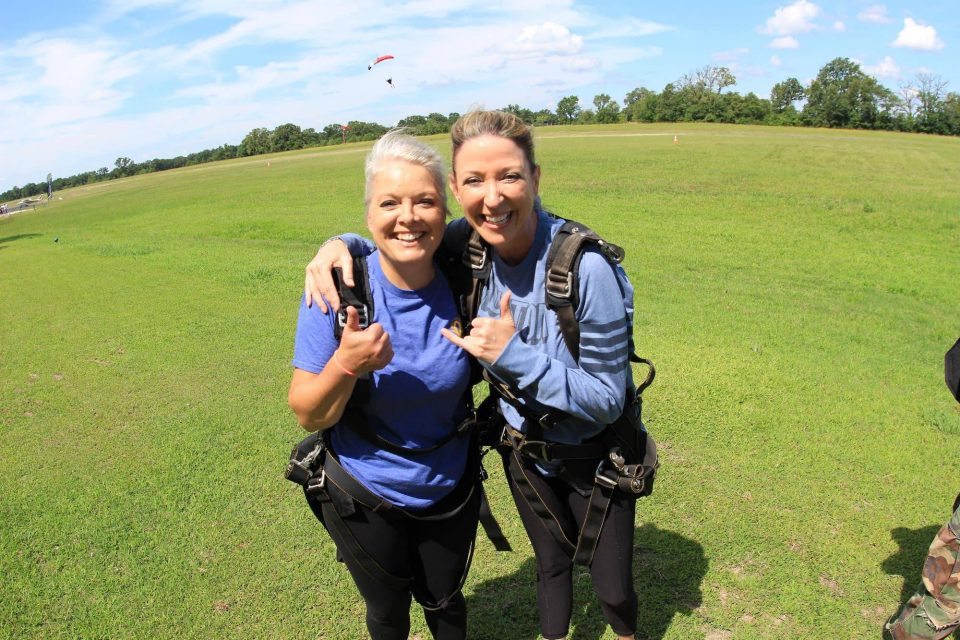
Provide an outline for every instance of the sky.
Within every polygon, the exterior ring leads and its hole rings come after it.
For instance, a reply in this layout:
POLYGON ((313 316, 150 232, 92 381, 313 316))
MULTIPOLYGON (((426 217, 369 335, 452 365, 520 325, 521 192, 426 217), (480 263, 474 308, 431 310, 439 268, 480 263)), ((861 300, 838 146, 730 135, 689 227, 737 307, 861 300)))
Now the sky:
POLYGON ((575 94, 585 108, 602 92, 621 102, 634 87, 657 90, 708 65, 729 67, 738 81, 730 90, 768 98, 773 84, 794 76, 806 85, 832 59, 846 56, 894 92, 910 85, 923 72, 947 81, 946 91, 960 91, 960 17, 958 0, 911 1, 809 0, 733 3, 699 0, 680 2, 545 0, 123 0, 54 0, 44 3, 6 1, 0 17, 0 190, 105 167, 112 169, 117 158, 128 157, 136 162, 176 156, 241 141, 251 129, 290 123, 319 130, 329 124, 358 120, 392 126, 408 115, 463 113, 474 107, 496 108, 514 104, 535 110, 554 109, 562 97, 575 94), (395 57, 368 70, 371 61, 387 53, 395 57))

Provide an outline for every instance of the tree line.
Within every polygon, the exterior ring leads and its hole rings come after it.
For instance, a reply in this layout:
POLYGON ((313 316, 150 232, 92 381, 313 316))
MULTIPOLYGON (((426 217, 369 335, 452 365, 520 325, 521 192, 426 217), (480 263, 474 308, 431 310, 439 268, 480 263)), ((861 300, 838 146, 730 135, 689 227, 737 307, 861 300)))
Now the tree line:
MULTIPOLYGON (((620 103, 607 94, 597 94, 589 105, 582 105, 578 96, 572 95, 559 99, 555 111, 544 109, 535 111, 513 104, 503 107, 535 127, 563 124, 601 124, 623 122, 705 122, 886 130, 960 136, 960 93, 946 91, 947 83, 939 76, 925 72, 899 85, 897 92, 889 89, 862 70, 859 64, 846 58, 836 58, 821 68, 815 79, 805 86, 794 76, 774 85, 769 98, 761 98, 751 92, 744 95, 724 90, 737 84, 735 76, 726 66, 707 66, 686 75, 657 92, 641 86, 630 91, 620 103)), ((253 128, 238 145, 224 144, 219 147, 169 159, 155 159, 137 163, 126 157, 118 157, 112 169, 105 167, 52 181, 54 190, 123 177, 232 158, 377 139, 390 128, 377 123, 351 121, 345 124, 330 124, 318 130, 285 123, 273 129, 253 128)), ((447 133, 460 114, 411 115, 396 123, 416 136, 447 133)), ((0 200, 6 201, 47 193, 46 181, 18 186, 0 194, 0 200)))

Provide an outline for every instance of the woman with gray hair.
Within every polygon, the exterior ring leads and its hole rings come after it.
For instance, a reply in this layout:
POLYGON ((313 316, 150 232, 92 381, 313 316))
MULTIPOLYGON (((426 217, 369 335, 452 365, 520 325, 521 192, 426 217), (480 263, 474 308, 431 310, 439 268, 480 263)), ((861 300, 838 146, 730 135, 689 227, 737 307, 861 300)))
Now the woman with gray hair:
POLYGON ((327 315, 302 301, 298 321, 288 402, 306 431, 322 433, 320 469, 305 488, 309 505, 328 531, 365 602, 367 630, 373 640, 407 640, 411 598, 420 603, 433 637, 439 640, 466 638, 466 605, 461 590, 471 559, 479 513, 478 469, 469 437, 457 437, 459 425, 468 418, 471 397, 468 354, 441 336, 441 330, 458 330, 460 320, 449 285, 432 260, 445 231, 447 211, 443 161, 435 150, 400 131, 390 131, 374 145, 366 160, 366 222, 377 249, 365 259, 371 313, 362 314, 352 305, 339 315, 327 315))

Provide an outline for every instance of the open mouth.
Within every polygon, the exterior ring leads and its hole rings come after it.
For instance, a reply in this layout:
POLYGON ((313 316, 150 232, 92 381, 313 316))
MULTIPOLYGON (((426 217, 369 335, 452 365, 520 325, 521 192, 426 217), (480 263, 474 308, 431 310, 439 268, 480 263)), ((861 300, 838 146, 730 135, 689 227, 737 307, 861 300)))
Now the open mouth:
POLYGON ((396 239, 403 243, 413 244, 418 242, 425 234, 425 232, 408 232, 406 233, 400 233, 395 235, 396 239))
POLYGON ((484 222, 489 225, 496 226, 500 226, 506 223, 512 216, 512 212, 509 212, 495 216, 485 215, 484 222))

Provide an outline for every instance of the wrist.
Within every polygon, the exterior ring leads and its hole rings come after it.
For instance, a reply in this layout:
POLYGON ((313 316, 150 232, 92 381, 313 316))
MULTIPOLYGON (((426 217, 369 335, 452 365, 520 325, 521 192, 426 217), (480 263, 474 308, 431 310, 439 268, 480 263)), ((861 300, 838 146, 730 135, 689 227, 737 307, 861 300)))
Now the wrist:
POLYGON ((338 356, 337 350, 333 354, 332 359, 342 373, 349 377, 356 377, 357 373, 352 369, 347 367, 341 360, 338 356))

